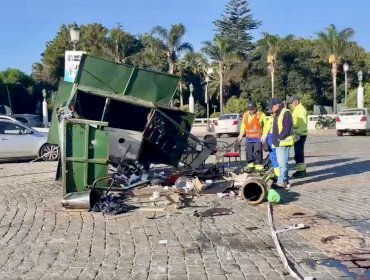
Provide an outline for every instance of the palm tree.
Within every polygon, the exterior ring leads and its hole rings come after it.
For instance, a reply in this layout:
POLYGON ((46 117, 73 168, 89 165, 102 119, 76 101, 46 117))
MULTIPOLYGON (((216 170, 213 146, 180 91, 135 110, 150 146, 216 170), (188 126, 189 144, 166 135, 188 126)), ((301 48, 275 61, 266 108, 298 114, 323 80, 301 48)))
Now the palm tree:
POLYGON ((206 73, 208 64, 207 60, 202 53, 194 52, 188 52, 190 53, 186 53, 179 63, 178 71, 179 71, 181 78, 179 85, 180 105, 182 108, 183 104, 183 89, 186 88, 185 78, 188 74, 192 74, 200 76, 203 79, 206 73))
POLYGON ((261 44, 263 50, 264 48, 266 52, 266 59, 267 61, 268 69, 271 75, 271 94, 273 99, 274 97, 274 93, 275 75, 277 68, 278 63, 277 62, 278 55, 283 46, 285 42, 293 39, 293 35, 288 35, 287 37, 283 38, 282 38, 277 35, 272 35, 268 33, 264 32, 263 33, 264 38, 261 39, 259 43, 261 44))
POLYGON ((165 47, 165 51, 169 68, 169 73, 172 74, 176 71, 176 63, 180 54, 183 52, 192 52, 193 48, 191 44, 187 42, 182 42, 182 39, 186 31, 185 25, 181 24, 175 24, 168 30, 161 26, 155 26, 152 31, 152 34, 157 35, 162 42, 165 47))
POLYGON ((210 57, 214 61, 218 64, 218 69, 217 73, 219 74, 219 89, 220 109, 220 113, 223 114, 223 100, 224 80, 223 82, 225 72, 227 68, 231 66, 237 62, 239 62, 239 58, 237 54, 235 49, 228 39, 221 37, 217 37, 212 41, 203 42, 204 46, 201 50, 210 57))
POLYGON ((317 33, 319 41, 321 52, 328 60, 331 65, 332 78, 333 82, 333 108, 335 115, 337 112, 337 79, 338 67, 343 56, 346 53, 348 44, 349 44, 349 39, 353 36, 355 32, 352 28, 346 28, 340 31, 338 31, 335 25, 331 24, 326 30, 326 32, 321 32, 317 33))
POLYGON ((143 43, 144 47, 140 52, 132 56, 131 60, 132 64, 143 68, 152 70, 157 71, 167 71, 167 64, 166 60, 162 55, 164 51, 165 47, 159 39, 155 38, 150 34, 144 34, 139 37, 139 40, 143 43))

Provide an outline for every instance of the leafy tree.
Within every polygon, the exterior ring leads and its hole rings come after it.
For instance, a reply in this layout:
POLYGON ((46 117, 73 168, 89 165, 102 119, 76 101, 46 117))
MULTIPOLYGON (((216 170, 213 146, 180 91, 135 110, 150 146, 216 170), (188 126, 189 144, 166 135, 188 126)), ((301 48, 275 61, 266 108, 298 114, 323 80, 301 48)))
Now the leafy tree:
POLYGON ((193 48, 190 43, 186 42, 182 42, 182 39, 185 34, 186 30, 185 26, 182 24, 176 24, 171 26, 169 30, 161 26, 155 26, 152 31, 152 35, 157 35, 162 42, 165 49, 164 49, 166 56, 169 68, 169 73, 172 74, 176 71, 176 64, 178 60, 179 56, 182 52, 192 52, 193 48))
MULTIPOLYGON (((39 81, 47 82, 55 86, 59 80, 64 74, 65 50, 72 50, 72 45, 69 36, 69 28, 72 26, 63 24, 54 38, 50 41, 46 43, 46 50, 41 54, 42 58, 41 63, 35 63, 32 68, 32 76, 39 81)), ((80 36, 80 42, 76 45, 77 50, 83 50, 90 54, 107 59, 114 57, 108 43, 107 38, 109 30, 99 23, 92 23, 94 24, 81 25, 80 28, 81 35, 80 36)))
MULTIPOLYGON (((350 108, 357 108, 357 89, 352 89, 349 93, 347 103, 347 107, 350 108)), ((364 86, 364 107, 366 108, 370 108, 370 83, 365 83, 364 86)))
POLYGON ((179 74, 180 74, 181 78, 179 85, 180 106, 183 107, 183 90, 187 88, 188 81, 190 77, 195 75, 200 77, 200 79, 204 79, 208 66, 208 62, 202 53, 194 52, 189 52, 184 55, 179 64, 177 69, 179 74))
POLYGON ((248 1, 244 0, 230 0, 225 6, 225 11, 223 15, 221 20, 214 21, 215 27, 216 25, 217 35, 224 37, 230 40, 230 44, 235 46, 237 53, 241 56, 246 57, 248 53, 252 48, 253 46, 252 42, 253 38, 250 31, 258 28, 261 24, 261 22, 253 19, 253 16, 249 7, 248 1))
POLYGON ((347 49, 349 39, 354 35, 354 30, 350 28, 346 28, 340 31, 332 24, 326 30, 326 32, 320 32, 317 34, 319 38, 320 46, 320 51, 328 60, 331 65, 332 78, 333 82, 333 107, 334 113, 337 113, 337 79, 338 67, 340 63, 343 56, 344 56, 347 49))
POLYGON ((132 56, 137 53, 141 51, 144 47, 141 41, 136 38, 132 35, 124 31, 121 24, 117 24, 116 27, 110 30, 108 38, 108 43, 114 56, 114 61, 121 63, 129 63, 132 56))
POLYGON ((165 47, 161 41, 150 34, 145 34, 138 37, 144 47, 140 52, 133 55, 131 59, 130 59, 132 64, 143 68, 156 71, 160 71, 164 72, 168 70, 168 67, 166 59, 163 55, 164 51, 165 51, 165 47))
POLYGON ((242 114, 242 113, 246 112, 247 108, 247 99, 244 98, 232 97, 228 99, 228 100, 225 107, 225 113, 238 113, 242 114))
POLYGON ((212 59, 217 64, 218 68, 215 72, 218 74, 219 82, 219 89, 220 111, 223 115, 223 106, 224 84, 224 75, 226 70, 236 63, 240 61, 235 49, 228 39, 220 37, 215 37, 214 41, 207 41, 203 43, 204 45, 202 51, 212 59))
POLYGON ((204 106, 203 106, 198 102, 196 102, 194 108, 194 112, 196 116, 197 117, 199 118, 206 117, 206 110, 204 106))
POLYGON ((29 76, 17 69, 8 68, 4 71, 0 72, 0 104, 4 104, 11 107, 14 113, 35 113, 36 105, 40 97, 41 91, 38 96, 35 90, 35 85, 33 79, 29 76))

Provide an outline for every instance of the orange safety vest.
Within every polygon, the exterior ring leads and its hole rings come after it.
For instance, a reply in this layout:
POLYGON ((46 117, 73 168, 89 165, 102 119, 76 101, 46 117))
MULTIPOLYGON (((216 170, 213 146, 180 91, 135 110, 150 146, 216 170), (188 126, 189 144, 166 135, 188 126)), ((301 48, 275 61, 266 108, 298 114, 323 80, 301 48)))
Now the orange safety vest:
POLYGON ((245 134, 247 138, 257 139, 262 137, 263 133, 263 127, 261 124, 260 117, 261 119, 261 113, 259 112, 258 111, 255 115, 251 116, 251 120, 249 120, 250 116, 249 113, 245 113, 243 117, 243 119, 245 127, 245 134))

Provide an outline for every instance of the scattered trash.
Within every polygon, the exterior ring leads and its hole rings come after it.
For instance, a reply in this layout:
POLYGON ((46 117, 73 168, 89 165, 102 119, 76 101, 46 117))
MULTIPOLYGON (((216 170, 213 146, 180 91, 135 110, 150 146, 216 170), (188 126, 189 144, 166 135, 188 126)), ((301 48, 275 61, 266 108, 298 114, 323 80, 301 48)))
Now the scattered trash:
POLYGON ((150 200, 155 200, 159 198, 160 196, 159 192, 158 191, 154 191, 151 197, 150 196, 150 200))
POLYGON ((105 214, 114 215, 124 213, 130 210, 135 208, 136 207, 126 205, 123 200, 123 198, 114 194, 107 194, 101 196, 98 202, 96 202, 92 209, 93 212, 101 212, 105 214))
POLYGON ((184 191, 186 193, 187 193, 195 188, 194 187, 195 183, 190 179, 187 177, 180 177, 176 180, 175 185, 176 189, 178 189, 184 191))
POLYGON ((159 244, 166 244, 169 242, 166 240, 159 240, 159 244))
POLYGON ((62 206, 66 208, 67 209, 92 209, 96 203, 97 202, 99 201, 100 195, 96 190, 93 189, 88 191, 83 192, 79 192, 69 193, 63 198, 61 202, 62 206))

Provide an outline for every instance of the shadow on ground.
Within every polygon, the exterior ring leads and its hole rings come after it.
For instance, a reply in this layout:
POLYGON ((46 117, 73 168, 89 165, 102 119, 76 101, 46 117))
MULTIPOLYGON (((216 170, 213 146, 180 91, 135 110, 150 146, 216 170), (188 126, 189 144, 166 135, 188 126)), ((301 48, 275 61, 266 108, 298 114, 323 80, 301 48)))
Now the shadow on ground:
MULTIPOLYGON (((319 170, 308 173, 308 178, 295 183, 294 182, 294 186, 297 186, 309 183, 319 182, 330 179, 359 174, 370 171, 370 160, 364 160, 366 161, 355 162, 341 165, 329 168, 319 170)), ((338 163, 348 161, 348 159, 343 160, 338 163)), ((324 165, 320 163, 319 165, 324 165)))

